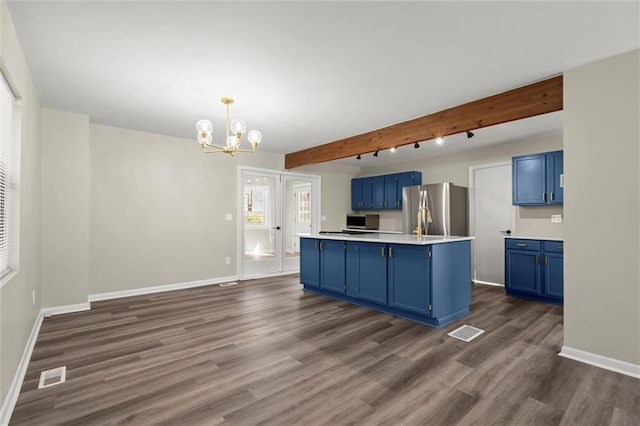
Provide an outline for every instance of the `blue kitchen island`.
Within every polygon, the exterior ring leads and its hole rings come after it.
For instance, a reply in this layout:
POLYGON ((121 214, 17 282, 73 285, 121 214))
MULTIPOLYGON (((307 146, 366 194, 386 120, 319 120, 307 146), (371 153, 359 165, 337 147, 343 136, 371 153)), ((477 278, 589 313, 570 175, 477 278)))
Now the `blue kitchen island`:
POLYGON ((471 302, 471 241, 473 237, 416 236, 395 234, 329 235, 323 234, 300 238, 300 280, 306 290, 409 319, 429 326, 440 327, 469 314, 469 306, 471 302))

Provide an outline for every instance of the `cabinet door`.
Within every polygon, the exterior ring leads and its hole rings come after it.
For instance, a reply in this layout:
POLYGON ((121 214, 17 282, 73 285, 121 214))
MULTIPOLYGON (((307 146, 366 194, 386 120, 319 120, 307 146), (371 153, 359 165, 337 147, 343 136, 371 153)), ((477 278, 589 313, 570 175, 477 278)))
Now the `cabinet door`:
POLYGON ((384 209, 385 193, 385 176, 375 176, 372 178, 373 208, 376 209, 384 209))
POLYGON ((362 208, 362 178, 356 178, 351 180, 351 209, 356 211, 362 208))
POLYGON ((318 287, 320 284, 320 268, 319 245, 318 239, 300 238, 300 282, 306 285, 318 287))
POLYGON ((373 196, 373 178, 368 177, 366 178, 362 178, 362 209, 374 209, 373 196))
POLYGON ((547 184, 548 200, 549 204, 563 204, 563 178, 563 151, 556 151, 545 154, 547 155, 547 184))
POLYGON ((384 175, 384 209, 399 209, 398 193, 399 175, 384 175))
POLYGON ((386 244, 372 243, 359 243, 356 248, 358 260, 357 271, 358 269, 358 276, 355 289, 356 297, 376 303, 387 304, 387 248, 386 244))
POLYGON ((540 252, 519 250, 507 250, 506 254, 505 277, 505 284, 506 288, 534 294, 540 294, 541 273, 540 269, 540 252))
POLYGON ((327 240, 320 240, 320 287, 324 289, 345 294, 345 255, 346 243, 343 241, 327 240))
POLYGON ((388 305, 393 307, 423 314, 430 314, 430 306, 431 302, 430 293, 431 276, 430 269, 429 246, 401 245, 388 245, 388 305))
POLYGON ((545 153, 518 157, 513 157, 512 164, 513 196, 513 205, 536 205, 545 204, 547 199, 546 186, 546 158, 545 153))
POLYGON ((544 294, 553 297, 563 298, 563 253, 545 253, 545 263, 544 267, 545 271, 544 294))

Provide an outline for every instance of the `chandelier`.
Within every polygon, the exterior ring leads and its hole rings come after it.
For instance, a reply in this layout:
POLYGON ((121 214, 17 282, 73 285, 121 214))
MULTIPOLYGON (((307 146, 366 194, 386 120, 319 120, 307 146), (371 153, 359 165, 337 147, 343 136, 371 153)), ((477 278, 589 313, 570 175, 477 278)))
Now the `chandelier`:
POLYGON ((262 134, 257 130, 252 130, 247 133, 247 139, 253 149, 239 149, 241 139, 247 128, 245 122, 239 119, 235 119, 229 122, 229 105, 235 101, 232 98, 224 97, 220 101, 226 105, 226 145, 218 145, 212 144, 212 123, 208 120, 198 120, 196 127, 198 134, 197 139, 205 153, 212 153, 223 152, 233 156, 238 152, 255 152, 257 145, 262 141, 262 134))

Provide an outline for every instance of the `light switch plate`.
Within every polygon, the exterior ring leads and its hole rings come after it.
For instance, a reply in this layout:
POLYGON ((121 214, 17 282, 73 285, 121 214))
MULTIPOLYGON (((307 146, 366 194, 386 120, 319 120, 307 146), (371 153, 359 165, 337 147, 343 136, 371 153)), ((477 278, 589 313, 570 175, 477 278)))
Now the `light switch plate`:
POLYGON ((324 215, 321 216, 321 221, 326 221, 326 216, 324 215))
POLYGON ((230 213, 226 213, 225 216, 225 220, 230 221, 232 220, 232 214, 230 213))
POLYGON ((228 265, 231 263, 231 259, 228 255, 226 258, 225 256, 225 264, 228 265))
POLYGON ((551 222, 554 223, 562 223, 563 219, 562 220, 562 215, 551 215, 551 222))

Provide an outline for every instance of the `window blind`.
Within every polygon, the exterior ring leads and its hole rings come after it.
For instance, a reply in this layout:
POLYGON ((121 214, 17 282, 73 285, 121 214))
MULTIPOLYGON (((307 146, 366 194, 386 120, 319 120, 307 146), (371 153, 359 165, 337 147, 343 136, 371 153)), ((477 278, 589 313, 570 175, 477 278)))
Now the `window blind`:
POLYGON ((18 216, 17 208, 18 204, 19 166, 20 116, 20 110, 15 96, 4 76, 0 72, 0 278, 9 273, 12 268, 17 268, 18 244, 17 234, 18 216))

